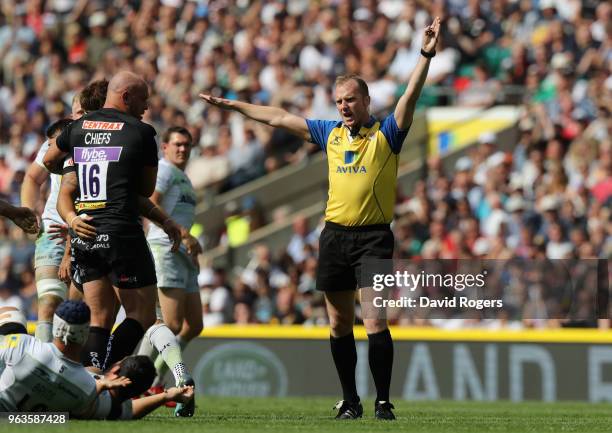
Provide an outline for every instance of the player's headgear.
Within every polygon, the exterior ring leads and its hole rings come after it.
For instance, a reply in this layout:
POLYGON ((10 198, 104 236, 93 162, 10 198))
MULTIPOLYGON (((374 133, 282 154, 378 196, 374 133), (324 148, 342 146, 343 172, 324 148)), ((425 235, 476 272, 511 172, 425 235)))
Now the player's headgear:
POLYGON ((82 345, 87 341, 89 332, 90 320, 90 309, 84 302, 69 300, 61 303, 56 310, 53 320, 53 337, 61 340, 64 344, 73 343, 82 345))

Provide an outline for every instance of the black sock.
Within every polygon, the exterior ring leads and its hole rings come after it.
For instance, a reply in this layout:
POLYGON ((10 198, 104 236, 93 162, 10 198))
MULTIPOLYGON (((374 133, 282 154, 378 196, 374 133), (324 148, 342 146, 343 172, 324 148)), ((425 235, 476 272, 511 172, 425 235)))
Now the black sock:
POLYGON ((133 353, 137 345, 144 335, 145 331, 142 326, 137 320, 130 318, 126 318, 114 331, 109 342, 109 346, 107 358, 105 364, 105 368, 108 368, 116 362, 133 353))
POLYGON ((337 338, 330 336, 330 343, 332 355, 340 380, 343 392, 343 399, 352 402, 357 402, 360 400, 356 389, 355 373, 357 361, 357 355, 354 337, 352 332, 345 336, 337 338))
POLYGON ((377 392, 377 396, 376 401, 389 401, 389 392, 391 380, 393 361, 393 353, 394 355, 393 343, 389 329, 377 333, 368 335, 369 343, 369 362, 370 368, 375 384, 377 392))
POLYGON ((104 363, 107 353, 107 347, 111 330, 99 327, 91 326, 89 332, 88 339, 83 348, 81 355, 81 361, 84 366, 93 366, 102 369, 104 365, 104 363))

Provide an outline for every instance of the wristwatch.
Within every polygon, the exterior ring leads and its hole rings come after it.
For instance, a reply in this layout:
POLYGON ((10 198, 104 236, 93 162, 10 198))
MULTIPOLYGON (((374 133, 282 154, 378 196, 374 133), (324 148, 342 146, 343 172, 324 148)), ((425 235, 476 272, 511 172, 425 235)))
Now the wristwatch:
POLYGON ((427 52, 423 49, 421 49, 421 55, 422 55, 427 58, 433 58, 436 54, 435 48, 432 52, 427 52))

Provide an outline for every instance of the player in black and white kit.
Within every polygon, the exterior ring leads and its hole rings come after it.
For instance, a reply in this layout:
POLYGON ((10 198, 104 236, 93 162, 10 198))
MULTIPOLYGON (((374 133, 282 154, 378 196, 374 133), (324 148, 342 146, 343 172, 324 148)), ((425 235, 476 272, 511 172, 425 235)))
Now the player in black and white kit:
POLYGON ((109 365, 131 353, 147 328, 155 322, 156 280, 154 263, 139 220, 139 198, 151 196, 155 187, 158 159, 154 128, 140 120, 147 107, 148 87, 141 78, 131 72, 120 72, 111 79, 104 108, 87 114, 67 127, 50 148, 44 159, 45 166, 52 171, 67 153, 72 156, 78 175, 79 200, 75 207, 76 211, 66 216, 66 221, 72 230, 72 244, 78 275, 84 286, 84 297, 92 312, 90 336, 85 346, 85 364, 103 367, 109 365), (126 311, 126 318, 113 333, 110 353, 105 353, 114 316, 114 298, 116 292, 126 311))

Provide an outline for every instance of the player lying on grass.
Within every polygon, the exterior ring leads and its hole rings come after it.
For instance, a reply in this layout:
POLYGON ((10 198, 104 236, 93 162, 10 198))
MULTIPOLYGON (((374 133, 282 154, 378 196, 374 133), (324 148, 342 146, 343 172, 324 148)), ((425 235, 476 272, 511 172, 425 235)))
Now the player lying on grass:
POLYGON ((120 420, 139 419, 158 408, 170 402, 175 402, 181 404, 186 404, 194 400, 194 391, 192 386, 183 386, 168 388, 162 393, 139 398, 134 398, 139 396, 150 387, 155 376, 155 369, 151 360, 145 356, 129 356, 117 362, 104 373, 92 367, 87 368, 102 389, 95 404, 88 413, 75 416, 84 419, 97 419, 120 420), (122 379, 129 379, 128 384, 122 379))
POLYGON ((54 316, 53 343, 45 343, 26 334, 14 334, 3 336, 0 342, 0 359, 5 365, 0 378, 0 411, 56 411, 69 412, 74 415, 85 414, 95 403, 97 396, 97 389, 95 381, 79 362, 82 345, 86 341, 89 330, 89 308, 82 302, 66 301, 58 307, 54 316))
POLYGON ((0 308, 0 335, 0 411, 67 411, 74 417, 88 419, 136 419, 144 416, 169 401, 186 402, 193 398, 193 387, 171 388, 162 394, 131 400, 149 387, 155 374, 153 364, 147 357, 137 356, 128 357, 112 366, 104 375, 87 371, 76 360, 80 355, 80 351, 88 330, 88 307, 82 301, 65 301, 58 308, 54 317, 53 343, 44 343, 26 334, 26 324, 24 315, 12 307, 0 308))

